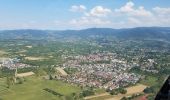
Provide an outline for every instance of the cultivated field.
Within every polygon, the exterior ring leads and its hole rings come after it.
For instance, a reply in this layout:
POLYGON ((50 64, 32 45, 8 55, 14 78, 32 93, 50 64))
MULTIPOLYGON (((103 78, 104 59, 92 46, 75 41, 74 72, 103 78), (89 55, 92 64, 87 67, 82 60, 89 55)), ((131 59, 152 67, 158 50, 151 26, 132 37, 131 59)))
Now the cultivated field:
POLYGON ((24 77, 34 75, 34 73, 32 72, 25 72, 27 73, 23 73, 17 74, 17 77, 24 77))
POLYGON ((41 57, 25 57, 25 59, 30 60, 36 60, 34 61, 39 60, 43 60, 47 58, 41 57))
POLYGON ((131 94, 138 93, 144 92, 143 91, 147 86, 146 85, 138 84, 138 85, 126 88, 127 90, 127 94, 131 94))
POLYGON ((26 46, 24 47, 31 48, 32 48, 32 46, 26 46))
POLYGON ((143 91, 147 86, 140 84, 138 84, 138 85, 126 88, 127 92, 126 94, 119 94, 115 96, 112 98, 106 99, 109 100, 119 100, 123 97, 130 96, 133 94, 142 93, 143 91))
POLYGON ((112 96, 108 93, 98 94, 100 95, 91 96, 84 98, 87 100, 119 100, 123 97, 127 96, 131 96, 132 94, 143 93, 143 91, 147 86, 140 84, 138 84, 138 85, 126 88, 127 92, 126 94, 120 94, 113 96, 112 96))
POLYGON ((86 100, 93 100, 94 99, 95 100, 95 98, 100 98, 105 96, 109 96, 110 94, 106 92, 101 94, 90 96, 83 98, 86 100))
POLYGON ((65 76, 69 75, 61 68, 57 67, 56 69, 64 76, 65 76))
POLYGON ((9 54, 8 53, 2 50, 0 50, 0 56, 5 54, 9 54))

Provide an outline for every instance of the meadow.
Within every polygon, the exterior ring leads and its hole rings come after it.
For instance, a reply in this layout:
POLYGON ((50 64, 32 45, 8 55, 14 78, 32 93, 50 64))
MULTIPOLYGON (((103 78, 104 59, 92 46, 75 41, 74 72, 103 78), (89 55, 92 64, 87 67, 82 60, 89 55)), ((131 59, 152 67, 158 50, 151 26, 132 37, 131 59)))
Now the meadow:
POLYGON ((16 84, 12 86, 9 88, 7 88, 6 81, 6 79, 0 79, 0 99, 5 100, 61 100, 65 98, 70 96, 71 98, 72 93, 77 93, 81 92, 81 89, 79 87, 68 84, 61 81, 53 80, 46 80, 41 78, 43 77, 30 76, 32 77, 27 77, 25 82, 22 83, 24 84, 16 84), (53 94, 49 92, 44 90, 46 88, 51 89, 51 90, 56 92, 62 95, 64 96, 58 96, 53 94))

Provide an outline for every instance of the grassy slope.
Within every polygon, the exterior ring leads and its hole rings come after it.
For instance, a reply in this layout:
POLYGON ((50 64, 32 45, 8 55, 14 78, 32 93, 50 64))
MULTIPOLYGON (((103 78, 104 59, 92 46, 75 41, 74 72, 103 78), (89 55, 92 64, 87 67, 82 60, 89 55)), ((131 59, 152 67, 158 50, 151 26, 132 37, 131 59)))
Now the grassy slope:
MULTIPOLYGON (((48 88, 53 90, 64 95, 68 95, 67 96, 74 92, 80 92, 80 88, 73 86, 70 85, 62 82, 61 81, 49 80, 43 80, 40 78, 34 77, 31 77, 27 78, 26 82, 25 82, 22 84, 18 84, 13 86, 9 89, 8 90, 3 92, 1 91, 0 90, 0 95, 3 100, 61 100, 61 98, 43 90, 44 88, 48 88)), ((1 83, 2 85, 2 82, 1 83)))

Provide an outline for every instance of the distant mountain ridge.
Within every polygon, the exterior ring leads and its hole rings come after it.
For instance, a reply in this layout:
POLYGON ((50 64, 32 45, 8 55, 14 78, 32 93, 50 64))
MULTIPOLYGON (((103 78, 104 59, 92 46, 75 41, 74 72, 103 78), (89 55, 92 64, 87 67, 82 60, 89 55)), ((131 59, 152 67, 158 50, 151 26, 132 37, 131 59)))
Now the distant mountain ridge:
POLYGON ((55 39, 68 38, 74 37, 83 38, 88 38, 92 36, 108 37, 110 36, 118 38, 127 39, 144 39, 148 38, 155 39, 162 39, 170 41, 170 27, 137 27, 135 28, 127 28, 121 29, 103 28, 91 28, 80 30, 65 30, 61 31, 55 30, 36 30, 30 29, 12 30, 4 30, 0 31, 0 39, 47 39, 51 38, 55 39))

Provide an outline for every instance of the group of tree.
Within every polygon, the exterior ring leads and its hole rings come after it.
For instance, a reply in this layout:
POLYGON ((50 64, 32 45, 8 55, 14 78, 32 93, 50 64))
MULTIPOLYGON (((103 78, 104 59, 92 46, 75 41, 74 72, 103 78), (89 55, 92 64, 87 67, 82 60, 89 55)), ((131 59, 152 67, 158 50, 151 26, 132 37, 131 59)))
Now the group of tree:
POLYGON ((154 93, 154 88, 152 87, 148 87, 146 88, 145 88, 143 92, 146 93, 154 93))
POLYGON ((14 76, 15 72, 15 70, 12 70, 8 68, 4 67, 3 66, 0 70, 0 78, 7 77, 9 77, 14 76))
POLYGON ((122 97, 121 100, 133 100, 133 99, 138 97, 142 95, 143 94, 133 94, 133 95, 126 97, 122 97))
POLYGON ((20 77, 17 78, 17 82, 18 84, 22 84, 25 83, 23 82, 27 80, 23 77, 18 78, 20 77))
POLYGON ((15 79, 14 78, 16 77, 8 76, 7 75, 6 80, 7 88, 10 88, 12 84, 13 86, 15 83, 15 79))
POLYGON ((83 98, 84 97, 88 96, 93 95, 95 94, 93 90, 83 90, 82 93, 83 98))
POLYGON ((73 74, 77 72, 79 70, 77 68, 73 68, 69 67, 70 68, 65 68, 64 71, 68 74, 73 74))
POLYGON ((127 92, 127 90, 123 88, 116 88, 118 89, 108 90, 110 89, 106 90, 106 91, 110 93, 112 95, 116 95, 120 93, 122 94, 126 94, 127 92))

